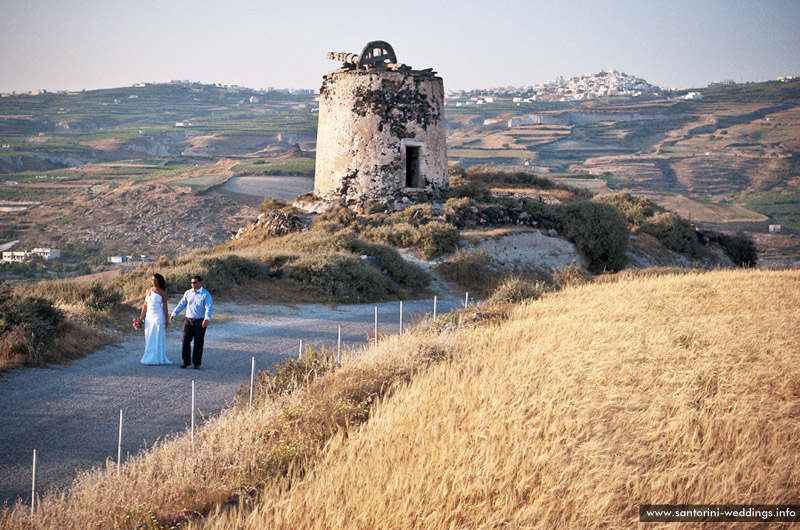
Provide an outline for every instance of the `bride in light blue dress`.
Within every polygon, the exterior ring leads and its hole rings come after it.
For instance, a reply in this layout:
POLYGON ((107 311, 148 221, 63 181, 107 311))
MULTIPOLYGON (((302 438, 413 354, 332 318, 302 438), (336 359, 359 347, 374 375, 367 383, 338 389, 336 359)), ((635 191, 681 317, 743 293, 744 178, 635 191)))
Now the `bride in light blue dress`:
POLYGON ((142 308, 141 317, 145 322, 145 353, 140 362, 147 365, 162 365, 173 364, 166 356, 166 346, 165 333, 168 322, 167 316, 168 312, 165 278, 157 273, 152 276, 153 286, 149 289, 142 308))

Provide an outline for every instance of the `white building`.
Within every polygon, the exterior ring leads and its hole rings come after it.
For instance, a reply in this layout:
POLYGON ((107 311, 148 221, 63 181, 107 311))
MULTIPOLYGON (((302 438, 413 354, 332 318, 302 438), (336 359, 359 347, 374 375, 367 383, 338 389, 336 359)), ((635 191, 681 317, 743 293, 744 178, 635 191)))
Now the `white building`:
POLYGON ((60 250, 56 249, 46 248, 35 248, 30 252, 34 255, 41 257, 47 261, 53 259, 57 259, 61 258, 61 254, 60 250))
POLYGON ((702 99, 702 94, 699 92, 690 92, 684 96, 683 99, 688 100, 698 100, 702 99))
POLYGON ((782 228, 780 224, 772 224, 768 226, 768 229, 769 233, 781 233, 782 228))
POLYGON ((53 259, 58 259, 62 256, 60 250, 48 248, 35 248, 31 251, 4 251, 2 254, 2 262, 18 262, 22 263, 27 262, 36 257, 42 258, 46 261, 53 259))

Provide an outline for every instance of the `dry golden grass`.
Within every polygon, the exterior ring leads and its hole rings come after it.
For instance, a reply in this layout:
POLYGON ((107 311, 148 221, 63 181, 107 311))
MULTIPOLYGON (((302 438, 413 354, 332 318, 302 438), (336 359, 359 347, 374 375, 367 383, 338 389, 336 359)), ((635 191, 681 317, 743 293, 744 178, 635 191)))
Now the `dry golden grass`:
MULTIPOLYGON (((335 528, 625 528, 638 526, 638 505, 652 503, 792 503, 800 497, 800 333, 800 271, 734 271, 621 279, 617 282, 570 287, 520 308, 506 322, 454 333, 467 348, 448 362, 434 365, 378 407, 371 420, 356 432, 335 438, 313 472, 287 489, 269 486, 255 507, 221 510, 202 525, 212 529, 335 528)), ((688 528, 698 526, 684 523, 648 523, 647 528, 688 528)), ((716 524, 714 528, 733 528, 735 524, 716 524)))

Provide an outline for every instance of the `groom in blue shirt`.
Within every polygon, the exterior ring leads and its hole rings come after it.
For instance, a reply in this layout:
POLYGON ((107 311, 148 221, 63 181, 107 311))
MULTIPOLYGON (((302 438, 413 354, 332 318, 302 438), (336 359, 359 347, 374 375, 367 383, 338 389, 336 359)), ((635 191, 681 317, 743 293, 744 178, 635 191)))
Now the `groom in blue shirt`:
POLYGON ((186 316, 183 327, 183 339, 182 354, 183 362, 181 369, 193 364, 195 369, 199 369, 202 360, 204 337, 207 326, 211 317, 213 301, 209 292, 202 287, 202 278, 197 275, 191 278, 191 284, 192 288, 186 291, 179 303, 173 311, 170 317, 170 324, 174 321, 176 315, 186 308, 186 316), (191 344, 194 339, 194 352, 191 351, 191 344))

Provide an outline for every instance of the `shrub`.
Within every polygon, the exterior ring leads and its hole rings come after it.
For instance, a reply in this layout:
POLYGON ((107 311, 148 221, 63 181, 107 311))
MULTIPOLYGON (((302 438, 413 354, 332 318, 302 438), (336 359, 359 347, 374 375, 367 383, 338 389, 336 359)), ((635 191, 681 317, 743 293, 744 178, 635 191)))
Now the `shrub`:
POLYGON ((368 215, 384 212, 387 210, 386 204, 373 200, 366 200, 363 206, 363 212, 368 215))
POLYGON ((561 267, 554 268, 552 274, 555 285, 559 288, 565 287, 571 285, 579 285, 591 282, 592 278, 590 274, 579 265, 573 261, 572 263, 561 267))
POLYGON ((532 281, 521 278, 517 276, 512 276, 504 279, 491 295, 488 302, 493 303, 515 303, 529 299, 538 299, 547 289, 543 281, 532 281))
POLYGON ((671 212, 662 212, 654 215, 642 223, 640 227, 640 231, 653 236, 663 245, 668 249, 685 254, 692 257, 697 257, 699 254, 699 245, 694 227, 686 220, 671 212))
POLYGON ((723 234, 720 238, 720 244, 725 252, 737 266, 746 267, 756 267, 758 260, 758 255, 756 246, 753 240, 743 232, 740 231, 733 235, 729 235, 723 234))
POLYGON ((426 289, 430 281, 430 275, 417 266, 407 262, 402 257, 395 249, 381 244, 368 243, 358 239, 354 239, 345 247, 350 251, 356 254, 366 255, 378 259, 391 280, 403 288, 413 293, 426 289))
POLYGON ((454 207, 463 210, 475 205, 476 204, 474 200, 468 197, 452 197, 446 200, 445 207, 454 207))
POLYGON ((524 211, 530 215, 539 217, 544 220, 553 221, 557 220, 556 212, 552 206, 542 201, 536 200, 529 200, 524 203, 523 207, 524 211))
POLYGON ((564 207, 559 217, 560 230, 563 235, 572 241, 588 261, 588 270, 594 273, 599 273, 605 271, 619 271, 625 264, 629 237, 628 226, 624 216, 614 206, 604 203, 588 201, 582 201, 569 204, 564 207))
POLYGON ((400 220, 411 221, 415 216, 430 217, 434 216, 433 207, 429 204, 417 204, 409 207, 393 215, 394 218, 400 220))
POLYGON ((8 364, 39 364, 36 360, 37 350, 52 345, 58 335, 58 329, 65 320, 63 312, 53 306, 49 300, 39 297, 20 296, 13 292, 12 288, 4 283, 0 283, 0 367, 4 367, 8 364))
POLYGON ((451 182, 460 180, 465 178, 467 174, 466 170, 462 166, 456 165, 449 165, 448 168, 448 175, 451 182))
POLYGON ((658 206, 648 199, 644 197, 638 197, 626 192, 617 194, 605 194, 596 196, 594 200, 607 203, 616 207, 626 218, 629 224, 635 227, 640 226, 646 219, 651 217, 657 213, 665 212, 664 208, 658 206))
POLYGON ((179 294, 189 288, 191 276, 199 274, 203 279, 203 287, 215 294, 227 289, 231 284, 250 279, 265 279, 269 273, 267 267, 261 263, 233 254, 222 257, 209 257, 202 255, 191 254, 178 260, 161 262, 155 265, 151 264, 141 266, 134 271, 115 280, 112 285, 122 293, 125 300, 136 300, 143 296, 150 283, 150 279, 154 273, 159 272, 166 278, 168 294, 179 294))
POLYGON ((420 229, 406 222, 401 222, 374 227, 370 227, 364 232, 364 236, 371 240, 388 244, 395 247, 406 248, 416 246, 420 240, 420 229))
POLYGON ((429 260, 452 252, 456 250, 460 237, 459 231, 453 226, 440 223, 430 223, 419 228, 420 236, 420 253, 424 259, 429 260))
POLYGON ((356 221, 357 216, 355 212, 345 207, 338 207, 327 211, 319 216, 314 222, 314 224, 324 222, 334 222, 339 224, 344 227, 348 227, 356 221))
POLYGON ((81 304, 93 309, 101 311, 116 309, 122 301, 122 294, 118 289, 112 286, 107 287, 98 282, 79 282, 51 281, 49 282, 41 282, 27 287, 27 295, 48 299, 53 303, 81 304))
POLYGON ((340 252, 329 251, 299 258, 286 266, 286 275, 289 280, 327 300, 348 303, 359 303, 377 301, 390 295, 397 296, 402 292, 400 288, 374 268, 363 263, 359 259, 340 252))
POLYGON ((479 202, 491 202, 493 197, 487 185, 481 181, 469 180, 463 184, 457 185, 450 188, 449 197, 453 197, 457 198, 462 197, 467 197, 479 202))
POLYGON ((264 213, 268 213, 275 210, 289 211, 295 209, 288 202, 278 199, 268 197, 263 200, 260 206, 260 211, 264 213))
POLYGON ((489 286, 494 283, 496 273, 492 266, 492 258, 485 251, 472 249, 467 251, 457 251, 453 258, 437 265, 435 270, 446 280, 454 283, 464 290, 474 293, 484 294, 489 291, 489 286))

